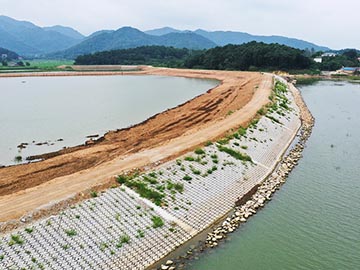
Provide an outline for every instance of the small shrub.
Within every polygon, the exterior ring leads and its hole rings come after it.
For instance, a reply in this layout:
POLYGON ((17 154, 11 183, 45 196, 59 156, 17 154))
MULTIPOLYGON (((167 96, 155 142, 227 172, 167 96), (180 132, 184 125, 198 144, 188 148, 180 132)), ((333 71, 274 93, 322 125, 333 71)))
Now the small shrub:
POLYGON ((33 228, 25 228, 25 231, 30 234, 33 232, 33 228))
POLYGON ((185 175, 183 178, 183 180, 188 181, 192 180, 192 177, 188 176, 190 175, 185 175))
POLYGON ((11 246, 15 244, 21 245, 25 242, 24 241, 21 237, 22 236, 18 235, 14 234, 15 235, 11 235, 11 239, 8 244, 10 245, 8 246, 11 246))
POLYGON ((176 163, 178 166, 181 166, 182 162, 179 158, 178 160, 177 158, 176 163))
POLYGON ((207 141, 205 144, 205 146, 210 146, 214 144, 210 141, 207 141))
POLYGON ((67 229, 69 230, 65 230, 65 233, 68 235, 66 236, 72 237, 77 235, 77 232, 73 229, 67 229))
POLYGON ((141 238, 145 237, 145 232, 139 229, 137 232, 138 232, 137 238, 141 238))
POLYGON ((193 161, 196 159, 192 158, 194 157, 188 156, 184 158, 186 161, 193 161))
POLYGON ((23 158, 22 160, 22 156, 18 155, 16 157, 15 155, 14 161, 18 163, 21 162, 22 162, 23 158))
POLYGON ((197 150, 196 148, 194 152, 196 153, 194 154, 201 155, 205 154, 205 151, 203 149, 199 148, 197 150))
POLYGON ((257 113, 260 115, 262 115, 262 116, 266 114, 266 112, 264 108, 260 108, 262 109, 259 109, 257 113))
POLYGON ((266 116, 266 117, 275 122, 282 125, 282 124, 279 120, 274 117, 267 115, 266 116))
POLYGON ((149 174, 150 177, 146 176, 143 176, 144 181, 149 182, 149 183, 154 185, 158 183, 158 182, 154 177, 149 174))
POLYGON ((126 242, 126 244, 130 242, 130 237, 127 235, 122 235, 120 238, 120 243, 125 244, 126 242))
POLYGON ((161 217, 157 216, 152 216, 151 221, 152 219, 153 224, 152 227, 154 228, 158 228, 163 226, 164 224, 163 219, 162 221, 161 217))
POLYGON ((116 180, 118 180, 116 181, 120 184, 124 184, 128 181, 128 177, 124 175, 119 175, 116 180))
POLYGON ((241 126, 238 130, 238 134, 241 136, 245 136, 246 134, 247 129, 242 127, 241 126))
POLYGON ((149 172, 149 176, 155 178, 157 177, 155 172, 151 172, 150 174, 149 172))
POLYGON ((97 197, 98 197, 98 195, 96 191, 91 191, 90 194, 90 196, 94 198, 97 197))
POLYGON ((184 190, 184 185, 180 183, 176 183, 175 185, 174 183, 174 189, 179 192, 182 193, 184 190))
POLYGON ((174 188, 174 184, 170 181, 167 181, 167 188, 168 190, 172 190, 174 188))
POLYGON ((228 144, 230 139, 228 138, 223 138, 225 139, 218 140, 217 143, 221 145, 225 145, 228 144))
POLYGON ((218 148, 219 150, 228 154, 236 159, 245 161, 249 161, 252 162, 252 161, 251 157, 245 154, 243 154, 239 152, 229 148, 222 146, 218 146, 218 148))

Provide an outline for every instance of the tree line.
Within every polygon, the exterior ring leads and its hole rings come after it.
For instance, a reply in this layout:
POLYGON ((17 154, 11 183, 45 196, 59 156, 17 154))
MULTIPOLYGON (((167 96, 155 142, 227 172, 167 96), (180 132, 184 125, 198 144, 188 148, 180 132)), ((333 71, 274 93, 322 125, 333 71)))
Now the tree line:
POLYGON ((324 57, 323 63, 315 63, 312 59, 320 53, 308 55, 308 52, 290 47, 285 45, 275 44, 268 44, 253 41, 242 45, 228 45, 205 50, 201 50, 179 49, 171 47, 159 46, 144 46, 136 48, 107 51, 79 56, 76 59, 75 64, 82 65, 148 65, 169 67, 226 70, 310 70, 335 70, 345 66, 354 66, 358 65, 357 59, 359 55, 356 50, 345 50, 335 57, 324 57))

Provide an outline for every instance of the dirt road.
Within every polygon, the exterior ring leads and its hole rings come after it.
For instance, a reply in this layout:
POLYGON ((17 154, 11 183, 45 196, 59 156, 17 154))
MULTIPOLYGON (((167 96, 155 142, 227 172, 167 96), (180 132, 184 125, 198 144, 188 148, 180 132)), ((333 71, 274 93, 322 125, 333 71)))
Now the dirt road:
POLYGON ((271 91, 272 81, 272 76, 258 73, 213 71, 185 70, 154 68, 147 68, 138 74, 146 74, 216 79, 222 81, 221 85, 205 94, 177 107, 157 115, 131 128, 107 133, 100 141, 95 144, 70 148, 50 155, 45 155, 48 159, 41 162, 5 168, 0 169, 0 222, 18 218, 43 206, 67 199, 93 187, 111 182, 113 176, 126 170, 173 158, 207 141, 212 140, 221 136, 231 129, 245 124, 251 120, 259 109, 269 101, 268 97, 271 91), (228 115, 231 110, 233 114, 228 115))

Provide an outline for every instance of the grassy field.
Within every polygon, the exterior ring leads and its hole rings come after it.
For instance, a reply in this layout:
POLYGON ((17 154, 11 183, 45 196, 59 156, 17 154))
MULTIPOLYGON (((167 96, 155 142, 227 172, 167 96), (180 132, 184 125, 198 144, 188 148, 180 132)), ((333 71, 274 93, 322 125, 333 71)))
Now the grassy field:
POLYGON ((45 60, 37 59, 35 60, 25 60, 22 62, 27 63, 31 64, 29 65, 22 66, 16 67, 4 66, 0 66, 0 73, 3 72, 22 72, 26 71, 30 72, 47 71, 55 71, 60 70, 56 67, 63 65, 68 66, 73 65, 74 61, 70 60, 45 60))

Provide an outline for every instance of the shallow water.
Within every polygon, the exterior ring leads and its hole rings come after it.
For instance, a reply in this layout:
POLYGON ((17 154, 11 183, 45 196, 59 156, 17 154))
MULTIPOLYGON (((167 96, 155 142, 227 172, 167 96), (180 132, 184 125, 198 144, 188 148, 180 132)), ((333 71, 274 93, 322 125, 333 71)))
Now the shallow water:
POLYGON ((360 132, 360 121, 358 117, 360 113, 360 85, 347 83, 338 86, 333 82, 320 82, 314 85, 301 87, 301 91, 308 106, 316 119, 315 127, 299 164, 291 174, 286 184, 274 196, 273 200, 262 210, 238 230, 230 236, 230 240, 223 244, 218 248, 202 254, 198 260, 191 261, 185 269, 198 270, 213 270, 223 269, 230 270, 249 269, 253 270, 276 269, 324 269, 328 270, 351 269, 360 269, 360 148, 359 144, 360 132))
POLYGON ((176 106, 203 93, 216 86, 218 82, 214 80, 191 79, 174 77, 148 76, 88 76, 84 77, 40 77, 18 78, 0 78, 0 164, 7 165, 14 164, 14 159, 18 154, 24 158, 31 155, 39 154, 58 150, 62 148, 81 144, 86 141, 86 136, 96 134, 102 135, 108 131, 127 127, 145 120, 155 114, 176 106), (19 152, 17 146, 22 143, 29 143, 28 147, 19 152), (47 142, 47 144, 39 146, 35 144, 47 142))

